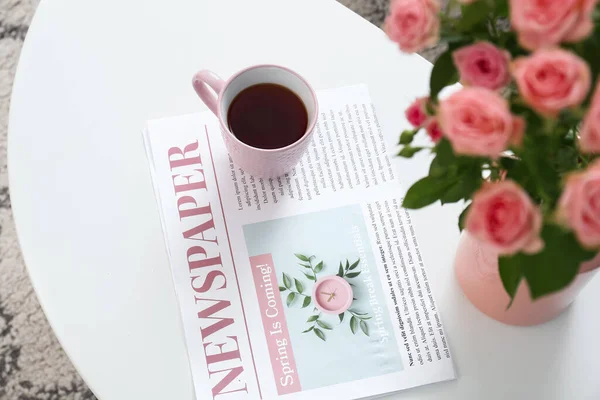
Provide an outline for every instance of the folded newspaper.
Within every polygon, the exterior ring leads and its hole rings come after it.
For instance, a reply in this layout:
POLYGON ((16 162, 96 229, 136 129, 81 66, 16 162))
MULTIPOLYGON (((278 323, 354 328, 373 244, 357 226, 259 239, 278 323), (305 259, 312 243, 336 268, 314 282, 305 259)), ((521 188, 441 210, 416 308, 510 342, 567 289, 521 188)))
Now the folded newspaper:
POLYGON ((299 164, 285 176, 265 180, 247 174, 233 163, 224 146, 217 118, 208 112, 149 121, 144 136, 175 287, 181 312, 197 399, 273 399, 283 395, 287 399, 351 399, 377 396, 411 387, 452 379, 455 375, 447 340, 431 289, 409 212, 401 207, 400 180, 386 149, 386 143, 366 86, 360 85, 319 92, 320 114, 313 141, 299 164))

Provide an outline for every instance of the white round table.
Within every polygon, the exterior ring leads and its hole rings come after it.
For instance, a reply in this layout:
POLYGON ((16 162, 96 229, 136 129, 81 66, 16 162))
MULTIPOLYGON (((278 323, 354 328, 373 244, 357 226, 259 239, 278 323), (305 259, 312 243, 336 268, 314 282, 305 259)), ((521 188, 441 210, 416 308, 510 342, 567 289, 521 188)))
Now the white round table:
MULTIPOLYGON (((386 135, 396 135, 405 125, 402 110, 414 97, 426 94, 431 65, 418 56, 403 56, 378 28, 331 0, 274 1, 176 0, 104 0, 100 1, 54 0, 41 2, 22 52, 14 88, 10 118, 9 159, 11 194, 19 236, 30 275, 42 305, 59 340, 90 387, 100 399, 193 399, 193 392, 182 329, 141 134, 146 119, 194 112, 204 108, 191 89, 190 78, 197 69, 210 68, 225 76, 246 65, 267 62, 289 65, 307 77, 317 89, 367 83, 386 135)), ((546 325, 526 329, 504 326, 480 314, 462 295, 453 277, 452 260, 457 241, 456 218, 460 208, 432 206, 414 215, 433 289, 446 328, 459 379, 406 391, 392 397, 409 400, 600 399, 600 352, 598 306, 600 299, 600 278, 590 283, 571 310, 546 325)), ((426 172, 426 157, 413 162, 397 161, 407 185, 426 172)))

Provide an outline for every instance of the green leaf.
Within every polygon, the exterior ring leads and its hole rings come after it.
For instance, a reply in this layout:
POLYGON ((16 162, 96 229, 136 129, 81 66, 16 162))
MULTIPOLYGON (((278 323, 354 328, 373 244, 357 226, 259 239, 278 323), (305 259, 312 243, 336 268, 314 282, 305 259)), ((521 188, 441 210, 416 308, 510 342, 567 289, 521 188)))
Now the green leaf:
POLYGON ((331 330, 332 328, 326 323, 320 320, 317 320, 316 323, 322 328, 327 330, 331 330))
POLYGON ((452 57, 452 50, 449 49, 440 56, 435 63, 431 72, 430 81, 430 97, 433 102, 437 102, 437 97, 440 91, 445 87, 456 82, 458 77, 456 67, 454 64, 452 57))
POLYGON ((302 273, 310 280, 315 281, 316 279, 315 277, 307 273, 302 273))
POLYGON ((441 203, 443 204, 456 202, 463 199, 470 199, 475 191, 481 186, 482 181, 480 166, 474 166, 464 171, 457 179, 443 194, 440 198, 441 203))
POLYGON ((545 207, 553 208, 553 203, 557 200, 561 193, 561 178, 558 172, 553 166, 551 154, 557 149, 557 138, 551 135, 541 134, 531 134, 528 130, 528 134, 524 136, 522 150, 519 155, 524 160, 508 172, 508 176, 513 179, 523 187, 534 199, 541 198, 545 200, 545 207))
POLYGON ((368 320, 372 318, 371 316, 360 316, 359 318, 362 320, 368 320))
POLYGON ((344 270, 341 262, 340 261, 339 270, 337 276, 342 277, 344 276, 344 270))
POLYGON ((304 288, 301 282, 298 280, 294 278, 295 286, 297 290, 299 293, 303 293, 304 288))
POLYGON ((299 265, 303 267, 308 269, 312 269, 311 265, 310 265, 299 263, 299 265))
POLYGON ((509 295, 511 299, 508 308, 511 305, 519 285, 523 277, 519 262, 515 257, 499 257, 499 271, 502 282, 505 290, 509 295))
POLYGON ((305 308, 309 306, 311 303, 311 298, 310 296, 306 296, 304 299, 303 303, 301 308, 305 308))
POLYGON ((310 327, 302 332, 302 333, 306 333, 312 331, 314 328, 314 326, 312 326, 310 327))
POLYGON ((287 306, 289 307, 291 305, 295 298, 295 293, 292 292, 288 294, 286 301, 287 306))
POLYGON ((536 171, 528 170, 536 176, 544 190, 551 198, 558 199, 561 193, 561 178, 557 170, 553 166, 549 158, 543 157, 539 153, 536 162, 536 171))
POLYGON ((435 178, 439 178, 444 176, 445 174, 446 176, 447 169, 446 167, 441 165, 438 156, 436 156, 431 162, 428 175, 435 178))
POLYGON ((343 322, 345 313, 340 313, 342 314, 338 314, 339 320, 341 324, 343 322))
POLYGON ((495 14, 500 17, 508 17, 509 11, 509 7, 508 0, 494 0, 495 10, 495 14))
POLYGON ((361 271, 357 271, 359 272, 354 272, 346 274, 346 277, 349 278, 354 278, 358 276, 359 274, 360 276, 361 271))
POLYGON ((507 178, 515 181, 521 186, 533 197, 538 195, 538 187, 536 183, 525 162, 521 161, 513 163, 510 169, 506 169, 507 173, 507 178))
POLYGON ((444 138, 436 145, 435 150, 436 156, 435 160, 439 166, 443 167, 447 167, 452 164, 456 162, 456 155, 455 155, 450 142, 444 138))
POLYGON ((306 262, 310 262, 310 259, 304 255, 297 253, 296 252, 295 256, 302 261, 306 262))
POLYGON ((307 322, 313 322, 317 320, 319 316, 317 315, 314 315, 310 316, 307 320, 307 322))
POLYGON ((502 168, 506 170, 510 170, 515 167, 516 164, 520 162, 518 159, 511 157, 501 157, 500 160, 500 164, 502 168))
POLYGON ((321 272, 323 268, 323 261, 322 261, 318 263, 315 267, 314 271, 317 273, 321 272))
POLYGON ((412 130, 406 130, 401 133, 399 141, 399 144, 404 145, 410 144, 413 141, 414 137, 418 130, 414 129, 412 130))
POLYGON ((320 338, 321 340, 326 341, 326 340, 325 336, 323 332, 317 328, 314 328, 313 332, 314 331, 316 335, 316 336, 320 338))
POLYGON ((424 147, 412 147, 408 145, 406 145, 401 149, 397 155, 406 158, 412 158, 415 154, 424 149, 424 147))
POLYGON ((442 205, 444 204, 457 202, 467 197, 475 191, 471 188, 474 186, 473 183, 465 179, 454 181, 440 197, 440 201, 442 205))
POLYGON ((464 32, 468 31, 474 27, 474 26, 483 22, 487 19, 490 11, 490 7, 486 1, 476 1, 470 4, 462 6, 462 15, 459 20, 457 26, 458 30, 464 32))
POLYGON ((422 208, 435 202, 441 198, 452 183, 446 180, 427 176, 413 184, 409 189, 403 201, 403 208, 416 209, 422 208))
POLYGON ((345 269, 347 272, 350 266, 348 259, 347 258, 346 263, 345 269))
POLYGON ((502 47, 506 48, 510 52, 514 59, 520 56, 530 55, 528 51, 520 47, 517 36, 516 32, 513 30, 508 32, 504 31, 501 33, 502 47))
MULTIPOLYGON (((571 283, 577 274, 581 263, 592 258, 597 253, 582 248, 573 234, 556 225, 550 224, 545 224, 542 231, 541 236, 544 243, 544 250, 538 253, 531 255, 520 253, 510 257, 502 257, 500 261, 505 268, 521 272, 529 287, 533 299, 561 290, 571 283)), ((507 277, 508 284, 514 284, 515 279, 514 275, 511 282, 507 277)))
POLYGON ((471 205, 469 204, 460 214, 458 223, 459 231, 461 231, 465 228, 466 216, 468 213, 469 208, 470 210, 471 205))
MULTIPOLYGON (((451 43, 454 44, 456 43, 463 44, 470 41, 471 39, 470 37, 466 35, 460 34, 442 33, 443 37, 440 39, 449 44, 451 43)), ((428 111, 430 115, 435 115, 435 111, 431 112, 428 111)))
MULTIPOLYGON (((559 126, 566 126, 570 128, 575 125, 578 125, 581 120, 583 116, 578 113, 583 111, 579 111, 579 112, 573 109, 564 109, 560 111, 558 118, 558 122, 559 126)), ((573 142, 573 135, 564 135, 570 138, 569 142, 572 144, 573 142)))
POLYGON ((288 289, 282 286, 279 286, 279 287, 280 292, 284 292, 288 289))
POLYGON ((286 288, 289 289, 291 288, 292 283, 290 278, 287 274, 283 273, 283 281, 286 288))
POLYGON ((354 316, 353 315, 350 321, 350 327, 353 334, 355 334, 358 328, 358 319, 354 316))
POLYGON ((367 323, 365 321, 361 320, 360 323, 360 327, 363 332, 366 336, 369 336, 369 332, 367 323))
POLYGON ((358 261, 356 261, 350 266, 348 270, 351 271, 355 269, 359 264, 360 263, 360 259, 360 258, 356 260, 358 261))
POLYGON ((561 146, 558 150, 556 154, 556 158, 554 164, 557 170, 561 172, 565 172, 570 171, 576 168, 578 161, 579 153, 577 149, 578 148, 566 146, 561 146))
POLYGON ((363 312, 359 312, 352 309, 348 310, 353 314, 361 316, 362 315, 366 315, 369 313, 363 312))
MULTIPOLYGON (((596 25, 594 34, 587 39, 583 43, 583 52, 579 54, 586 60, 590 67, 593 76, 598 76, 598 73, 600 73, 600 60, 598 57, 600 50, 600 30, 598 27, 598 18, 596 18, 596 25)), ((600 13, 600 9, 596 8, 595 14, 600 13)), ((581 48, 580 45, 575 47, 581 48)), ((594 93, 592 91, 590 94, 594 93)))

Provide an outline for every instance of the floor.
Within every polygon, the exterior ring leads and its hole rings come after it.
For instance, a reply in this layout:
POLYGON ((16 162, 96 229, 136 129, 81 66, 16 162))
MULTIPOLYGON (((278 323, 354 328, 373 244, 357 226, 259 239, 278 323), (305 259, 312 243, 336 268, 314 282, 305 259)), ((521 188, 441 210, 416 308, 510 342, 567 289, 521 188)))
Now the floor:
MULTIPOLYGON (((40 0, 0 0, 0 399, 21 400, 73 400, 96 399, 76 372, 57 341, 43 314, 27 275, 19 248, 13 222, 8 184, 6 153, 7 149, 7 120, 12 83, 20 50, 36 7, 40 0)), ((389 0, 337 0, 379 27, 386 16, 389 0)), ((435 56, 435 50, 424 55, 429 58, 435 56)))

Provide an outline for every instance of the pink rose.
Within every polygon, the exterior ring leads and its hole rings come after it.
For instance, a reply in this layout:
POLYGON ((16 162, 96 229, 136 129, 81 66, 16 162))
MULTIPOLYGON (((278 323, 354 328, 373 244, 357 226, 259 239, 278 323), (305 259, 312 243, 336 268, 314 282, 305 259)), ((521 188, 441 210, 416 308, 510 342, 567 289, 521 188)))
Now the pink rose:
POLYGON ((593 29, 592 13, 598 0, 510 0, 510 17, 512 26, 517 33, 520 44, 525 48, 531 50, 558 44, 564 41, 569 42, 577 42, 590 35, 593 29))
POLYGON ((577 238, 582 245, 588 248, 598 248, 600 245, 600 160, 596 160, 584 171, 573 173, 568 176, 564 190, 559 201, 558 210, 558 214, 559 220, 565 225, 572 228, 577 238))
POLYGON ((595 91, 590 108, 589 109, 584 120, 580 135, 579 145, 581 150, 586 153, 600 153, 600 84, 598 84, 595 91))
POLYGON ((426 108, 426 104, 428 100, 428 97, 421 97, 423 98, 418 98, 406 109, 405 114, 406 119, 416 128, 421 127, 425 123, 428 118, 426 108))
POLYGON ((493 90, 497 90, 507 85, 510 80, 509 66, 510 58, 510 53, 499 49, 493 45, 487 42, 479 42, 472 45, 461 48, 453 53, 453 60, 459 72, 461 81, 464 85, 468 85, 484 87, 493 90))
POLYGON ((439 120, 442 130, 451 143, 453 148, 456 153, 469 155, 497 157, 501 152, 506 151, 510 144, 519 145, 522 138, 523 121, 511 114, 506 100, 495 92, 488 89, 476 87, 467 87, 456 93, 440 103, 439 110, 439 120))
POLYGON ((434 143, 438 143, 442 138, 443 134, 438 122, 435 118, 431 118, 426 125, 425 128, 430 138, 434 143))
POLYGON ((540 233, 542 225, 542 216, 540 211, 532 201, 524 190, 513 181, 506 180, 493 183, 485 183, 481 189, 474 195, 470 209, 467 214, 465 224, 466 228, 471 234, 492 247, 502 255, 510 255, 522 251, 528 253, 535 253, 543 249, 543 242, 540 237, 540 233))
POLYGON ((555 116, 563 109, 580 105, 586 97, 591 85, 591 73, 588 64, 576 55, 568 51, 560 49, 546 49, 535 52, 532 56, 518 58, 512 65, 512 73, 516 81, 520 94, 531 107, 540 113, 547 116, 555 116))
POLYGON ((391 3, 390 10, 390 15, 385 19, 384 29, 391 40, 398 43, 401 50, 408 53, 417 52, 429 46, 436 44, 439 39, 440 22, 438 16, 440 9, 440 5, 438 0, 395 0, 391 3))

